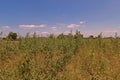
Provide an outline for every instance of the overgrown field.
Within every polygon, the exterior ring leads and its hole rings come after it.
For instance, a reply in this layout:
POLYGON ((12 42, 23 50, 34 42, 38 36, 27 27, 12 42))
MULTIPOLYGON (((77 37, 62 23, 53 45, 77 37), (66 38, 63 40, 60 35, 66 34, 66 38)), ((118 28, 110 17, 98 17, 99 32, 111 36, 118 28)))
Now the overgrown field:
POLYGON ((70 35, 66 36, 62 36, 56 37, 52 36, 48 37, 39 37, 35 36, 31 37, 27 36, 24 38, 19 38, 19 39, 15 41, 7 40, 1 40, 0 43, 0 80, 120 80, 120 39, 118 38, 83 38, 78 35, 74 36, 70 35))

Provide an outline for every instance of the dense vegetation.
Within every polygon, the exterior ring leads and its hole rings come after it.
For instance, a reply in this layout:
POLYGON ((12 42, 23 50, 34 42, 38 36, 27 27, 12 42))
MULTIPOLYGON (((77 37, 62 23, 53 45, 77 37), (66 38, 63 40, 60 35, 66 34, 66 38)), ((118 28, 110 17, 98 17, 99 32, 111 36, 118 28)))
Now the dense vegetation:
POLYGON ((120 80, 120 39, 116 37, 117 38, 102 38, 102 34, 98 35, 99 36, 95 38, 94 39, 92 35, 90 38, 83 38, 83 34, 82 36, 79 31, 76 31, 76 33, 74 36, 70 33, 69 35, 60 34, 60 35, 56 37, 53 35, 51 35, 47 37, 38 37, 35 33, 32 37, 27 34, 26 37, 20 37, 16 40, 17 39, 13 40, 9 39, 3 40, 0 41, 0 80, 120 80))

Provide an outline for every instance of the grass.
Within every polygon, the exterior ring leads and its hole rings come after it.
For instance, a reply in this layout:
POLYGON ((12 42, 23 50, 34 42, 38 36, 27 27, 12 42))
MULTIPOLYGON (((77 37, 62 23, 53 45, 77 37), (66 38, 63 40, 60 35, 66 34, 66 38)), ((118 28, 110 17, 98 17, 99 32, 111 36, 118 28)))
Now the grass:
POLYGON ((29 37, 28 35, 24 38, 22 38, 22 37, 15 41, 7 40, 1 40, 0 43, 0 80, 120 80, 120 39, 118 38, 100 38, 102 37, 94 38, 83 38, 78 34, 74 36, 70 34, 68 36, 64 36, 64 35, 57 37, 53 36, 43 37, 37 37, 35 34, 33 37, 29 37))

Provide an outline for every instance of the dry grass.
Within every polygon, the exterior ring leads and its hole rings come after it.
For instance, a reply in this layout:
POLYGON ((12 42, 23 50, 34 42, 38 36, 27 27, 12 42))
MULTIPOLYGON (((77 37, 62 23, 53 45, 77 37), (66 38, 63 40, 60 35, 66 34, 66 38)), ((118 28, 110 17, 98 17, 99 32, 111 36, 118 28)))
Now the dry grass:
POLYGON ((101 38, 91 39, 84 39, 80 37, 76 38, 78 39, 73 39, 75 38, 70 36, 66 37, 60 38, 36 38, 22 38, 17 41, 1 41, 0 44, 0 55, 0 80, 120 80, 120 39, 114 39, 116 38, 108 39, 101 38))

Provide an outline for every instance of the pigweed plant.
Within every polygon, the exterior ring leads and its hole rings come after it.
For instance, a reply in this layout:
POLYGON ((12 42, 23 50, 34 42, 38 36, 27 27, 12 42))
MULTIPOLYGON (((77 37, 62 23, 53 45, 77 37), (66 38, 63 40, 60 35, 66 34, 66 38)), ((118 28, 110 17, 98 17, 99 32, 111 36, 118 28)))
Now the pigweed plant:
POLYGON ((25 37, 19 37, 18 39, 14 40, 8 39, 4 40, 0 40, 0 80, 120 80, 120 39, 119 37, 111 38, 103 38, 101 33, 98 37, 94 38, 93 37, 85 38, 83 36, 79 31, 76 31, 76 35, 72 35, 72 32, 67 35, 61 34, 55 37, 52 33, 50 36, 44 37, 39 37, 35 32, 31 37, 28 32, 25 37))

